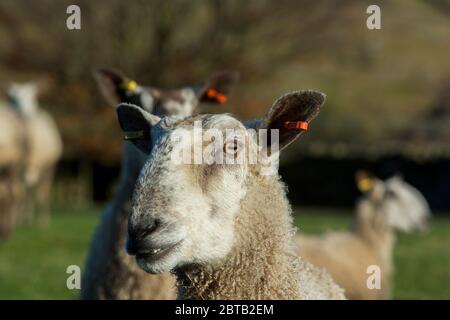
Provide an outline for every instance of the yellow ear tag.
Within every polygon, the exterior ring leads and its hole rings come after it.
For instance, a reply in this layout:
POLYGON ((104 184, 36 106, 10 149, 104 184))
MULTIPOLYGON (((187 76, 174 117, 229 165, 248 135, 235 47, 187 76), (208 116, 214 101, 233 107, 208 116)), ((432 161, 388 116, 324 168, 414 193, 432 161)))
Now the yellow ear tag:
POLYGON ((129 91, 133 91, 137 89, 138 85, 136 81, 132 80, 127 80, 129 81, 125 81, 122 87, 127 90, 129 91))
POLYGON ((138 131, 133 131, 125 132, 124 135, 124 140, 132 140, 139 139, 144 137, 144 131, 142 130, 138 131))
POLYGON ((365 178, 358 180, 357 185, 358 189, 362 192, 366 192, 372 189, 375 183, 373 179, 368 178, 365 178))

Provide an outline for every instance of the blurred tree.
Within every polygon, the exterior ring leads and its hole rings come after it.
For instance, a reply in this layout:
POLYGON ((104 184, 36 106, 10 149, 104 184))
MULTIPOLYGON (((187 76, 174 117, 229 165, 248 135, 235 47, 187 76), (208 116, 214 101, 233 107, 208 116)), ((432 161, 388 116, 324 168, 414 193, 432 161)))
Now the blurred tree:
POLYGON ((431 89, 440 79, 439 73, 450 69, 450 64, 443 58, 449 49, 448 40, 450 23, 433 9, 447 6, 445 1, 434 0, 427 6, 421 1, 400 0, 383 4, 383 29, 379 32, 367 31, 365 10, 371 1, 331 0, 320 2, 313 0, 260 0, 240 1, 140 0, 76 1, 82 12, 82 31, 68 31, 65 25, 67 6, 73 3, 69 0, 44 0, 38 1, 16 0, 0 2, 0 80, 6 83, 10 79, 28 79, 44 74, 54 78, 54 88, 42 101, 55 115, 64 137, 66 158, 85 158, 109 165, 117 165, 120 158, 120 136, 114 112, 101 97, 92 78, 92 70, 99 66, 111 66, 122 70, 142 83, 165 87, 179 86, 198 81, 214 70, 225 68, 241 70, 243 84, 230 101, 235 103, 227 109, 247 118, 257 116, 279 95, 287 91, 307 87, 321 88, 329 94, 326 111, 315 126, 315 139, 326 145, 338 143, 336 150, 342 150, 342 145, 357 145, 361 147, 381 145, 411 124, 432 96, 431 89))

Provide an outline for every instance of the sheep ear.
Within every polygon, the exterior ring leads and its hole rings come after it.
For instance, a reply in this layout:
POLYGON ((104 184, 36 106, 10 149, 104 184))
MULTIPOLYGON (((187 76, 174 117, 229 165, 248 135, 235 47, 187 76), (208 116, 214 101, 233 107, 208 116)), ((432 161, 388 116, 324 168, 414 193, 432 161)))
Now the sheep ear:
POLYGON ((308 125, 318 114, 325 101, 325 95, 321 92, 309 90, 307 91, 299 91, 286 94, 276 100, 266 116, 261 121, 248 122, 249 127, 259 125, 259 129, 268 129, 268 146, 272 145, 270 130, 275 129, 279 130, 279 148, 280 150, 292 142, 308 129, 308 125))
POLYGON ((137 89, 138 85, 135 81, 125 76, 119 72, 111 69, 103 69, 94 70, 94 76, 98 84, 103 95, 109 103, 113 106, 117 106, 121 102, 126 101, 128 94, 133 91, 137 89))
POLYGON ((151 132, 152 126, 156 125, 161 120, 159 117, 149 113, 136 105, 121 103, 117 108, 117 112, 119 123, 124 133, 124 139, 130 141, 145 154, 149 154, 151 151, 151 132))
POLYGON ((374 175, 368 172, 361 170, 360 170, 356 172, 355 177, 356 184, 358 188, 362 193, 366 193, 370 191, 374 188, 376 184, 376 180, 377 180, 374 175))
POLYGON ((222 72, 217 72, 210 76, 203 84, 198 87, 194 89, 198 98, 200 102, 222 103, 226 102, 227 96, 231 90, 234 85, 239 81, 239 73, 232 71, 220 71, 222 72))

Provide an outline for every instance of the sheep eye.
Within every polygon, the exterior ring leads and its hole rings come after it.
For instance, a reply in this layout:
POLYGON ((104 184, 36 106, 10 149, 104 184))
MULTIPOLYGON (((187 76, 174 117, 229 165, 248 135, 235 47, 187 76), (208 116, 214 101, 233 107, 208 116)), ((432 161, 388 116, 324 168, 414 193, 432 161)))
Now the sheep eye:
POLYGON ((224 152, 231 154, 235 154, 238 152, 239 148, 239 144, 240 144, 239 140, 235 138, 233 141, 226 143, 224 147, 224 152))

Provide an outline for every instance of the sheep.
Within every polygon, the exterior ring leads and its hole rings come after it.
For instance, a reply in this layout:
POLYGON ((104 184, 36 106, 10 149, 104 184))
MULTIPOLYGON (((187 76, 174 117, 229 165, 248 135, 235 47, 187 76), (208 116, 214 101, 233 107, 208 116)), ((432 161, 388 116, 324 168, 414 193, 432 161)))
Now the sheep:
POLYGON ((430 212, 427 202, 417 190, 397 176, 384 181, 377 179, 366 173, 358 172, 357 177, 358 186, 365 194, 357 204, 354 226, 350 232, 332 232, 319 236, 314 236, 301 234, 297 237, 298 247, 298 254, 311 263, 317 266, 323 267, 329 271, 338 284, 345 288, 348 299, 389 299, 391 292, 392 255, 395 238, 394 229, 410 232, 416 229, 425 229, 430 212), (367 282, 373 271, 368 267, 372 265, 378 266, 381 273, 381 288, 369 289, 367 282))
POLYGON ((29 198, 26 202, 30 207, 25 210, 23 220, 28 223, 32 222, 36 217, 38 223, 42 225, 47 225, 49 221, 49 207, 51 186, 53 182, 54 175, 57 163, 62 155, 62 140, 55 122, 50 114, 40 108, 38 102, 38 95, 42 90, 43 82, 38 83, 12 84, 7 92, 13 108, 20 114, 23 124, 22 128, 26 133, 26 137, 27 149, 25 157, 25 170, 24 175, 27 197, 29 198))
POLYGON ((2 131, 0 135, 0 238, 5 239, 10 236, 16 224, 18 212, 18 203, 23 191, 22 175, 23 171, 23 160, 26 149, 25 133, 22 129, 22 123, 20 117, 4 103, 0 107, 0 127, 2 131))
MULTIPOLYGON (((125 245, 127 226, 127 221, 131 199, 131 192, 142 166, 145 162, 146 156, 130 142, 125 141, 124 145, 120 180, 116 195, 103 211, 100 222, 93 235, 82 279, 81 294, 81 299, 175 299, 175 282, 172 275, 148 275, 134 264, 134 259, 126 254, 125 245)), ((109 103, 115 107, 120 102, 133 102, 149 112, 161 115, 184 116, 190 116, 195 110, 200 102, 225 102, 226 95, 238 78, 237 72, 220 72, 213 75, 201 85, 172 90, 165 90, 152 87, 144 87, 139 85, 133 80, 114 70, 108 69, 101 69, 96 72, 96 78, 103 94, 109 103)))
MULTIPOLYGON (((295 230, 285 188, 276 171, 270 171, 271 164, 277 162, 276 139, 271 136, 265 149, 269 154, 269 165, 264 161, 250 161, 243 153, 247 148, 252 155, 258 149, 251 129, 246 129, 243 123, 230 115, 200 115, 182 119, 160 118, 130 104, 121 104, 117 110, 120 125, 125 133, 140 131, 140 135, 132 140, 135 145, 149 155, 136 183, 128 225, 127 252, 136 257, 137 264, 146 272, 158 274, 171 271, 177 276, 178 299, 344 299, 343 290, 337 286, 325 271, 314 267, 296 256, 294 249, 295 230), (200 164, 178 163, 179 151, 187 147, 186 154, 191 155, 192 146, 201 149, 206 160, 200 164), (211 156, 222 155, 224 151, 232 159, 242 159, 236 163, 209 162, 211 156), (209 143, 203 150, 206 135, 197 132, 198 128, 210 134, 215 131, 213 149, 209 143), (221 138, 227 132, 227 138, 221 138)), ((274 129, 274 134, 279 133, 279 145, 282 149, 298 137, 302 131, 296 128, 297 123, 303 129, 318 113, 326 97, 317 91, 301 91, 284 95, 276 101, 265 118, 251 124, 261 132, 274 129)))

